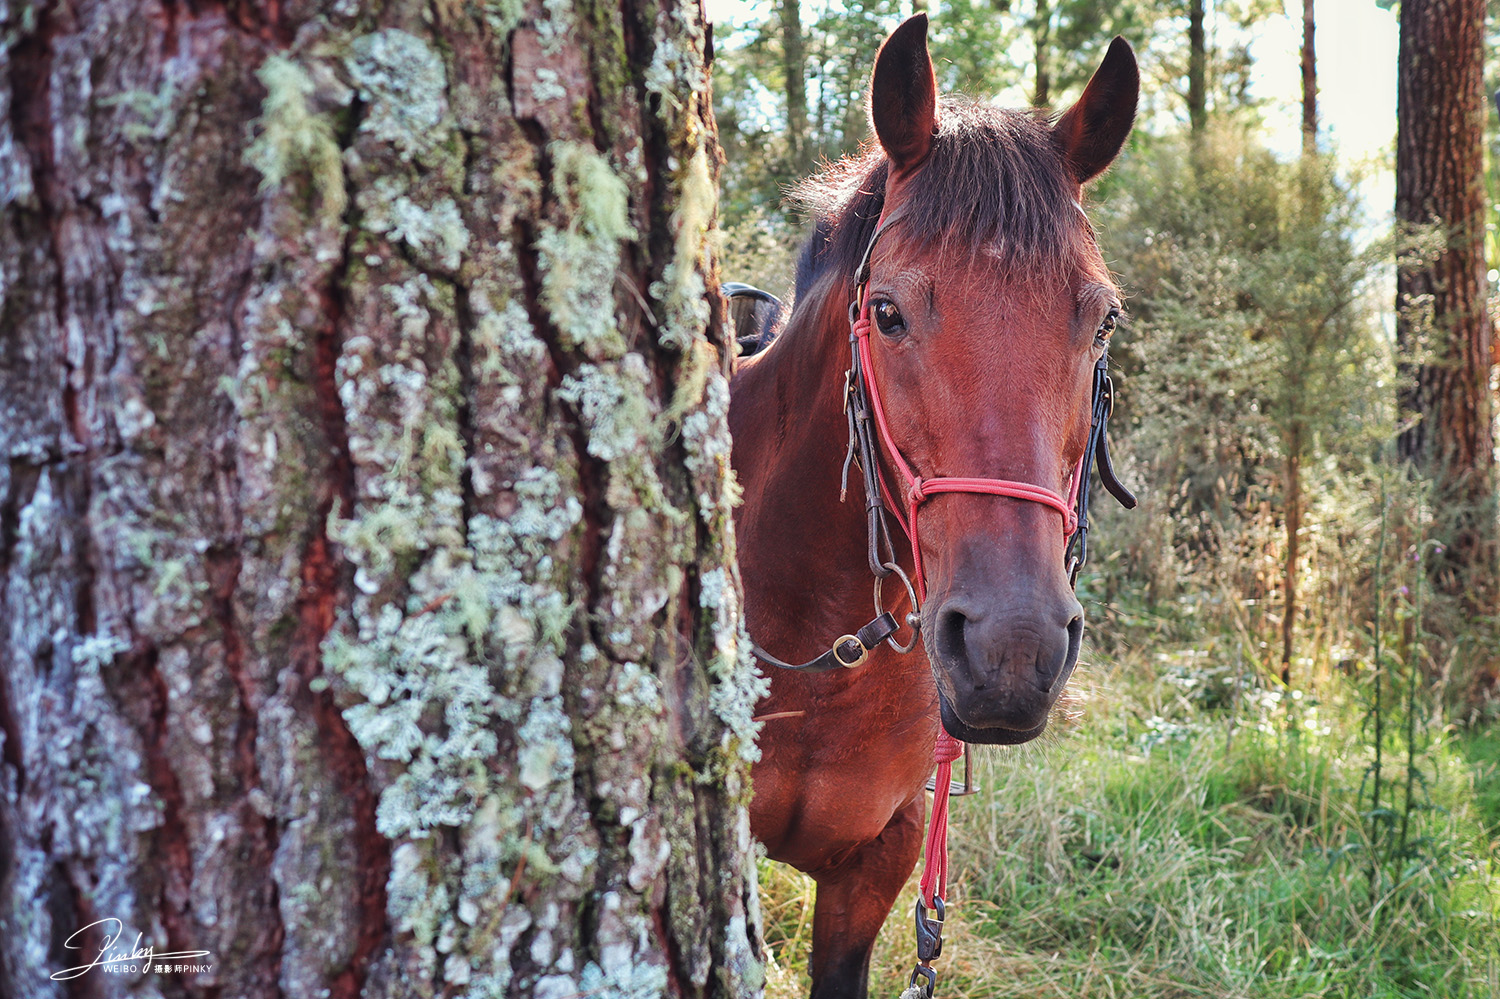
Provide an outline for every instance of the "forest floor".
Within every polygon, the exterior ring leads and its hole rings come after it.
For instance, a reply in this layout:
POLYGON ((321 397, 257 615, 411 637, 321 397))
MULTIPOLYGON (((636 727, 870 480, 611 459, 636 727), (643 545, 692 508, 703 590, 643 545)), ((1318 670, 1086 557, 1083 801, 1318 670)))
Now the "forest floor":
MULTIPOLYGON (((1377 801, 1372 674, 1331 669, 1337 657, 1322 653, 1305 690, 1287 691, 1254 682, 1236 644, 1220 639, 1183 645, 1144 644, 1112 656, 1086 649, 1066 713, 1037 744, 981 751, 976 762, 982 793, 953 801, 952 864, 944 955, 935 962, 942 999, 1111 999, 1459 997, 1500 998, 1500 728, 1455 729, 1420 703, 1408 716, 1399 673, 1383 685, 1377 801)), ((782 865, 761 861, 761 893, 770 953, 768 999, 805 997, 813 899, 812 881, 782 865)), ((873 961, 870 995, 895 997, 912 971, 914 876, 883 930, 873 961)))

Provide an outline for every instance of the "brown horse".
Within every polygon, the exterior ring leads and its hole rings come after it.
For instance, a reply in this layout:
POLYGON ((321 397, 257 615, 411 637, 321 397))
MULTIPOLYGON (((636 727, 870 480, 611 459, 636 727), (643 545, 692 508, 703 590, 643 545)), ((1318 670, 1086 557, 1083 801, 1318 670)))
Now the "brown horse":
POLYGON ((923 14, 898 27, 881 48, 872 77, 871 114, 878 145, 811 183, 821 221, 799 269, 795 308, 771 347, 741 363, 732 385, 733 460, 745 497, 737 520, 749 631, 759 647, 780 658, 845 666, 878 645, 858 667, 810 674, 773 669, 753 780, 752 829, 773 857, 812 875, 817 887, 811 967, 814 999, 865 996, 874 938, 918 860, 923 832, 923 793, 941 724, 956 740, 1018 744, 1039 736, 1078 658, 1083 611, 1070 586, 1066 511, 1092 458, 1105 351, 1121 303, 1079 203, 1083 184, 1106 169, 1132 127, 1140 79, 1129 45, 1117 38, 1077 104, 1057 119, 937 97, 923 14), (882 608, 907 621, 887 645, 879 628, 856 642, 848 636, 871 614, 871 570, 895 555, 870 552, 886 516, 865 499, 881 490, 908 535, 920 508, 920 572, 903 540, 900 569, 927 593, 917 616, 900 582, 884 589, 882 608), (850 386, 851 302, 865 325, 865 376, 885 426, 855 479, 840 502, 846 456, 857 457, 845 405, 866 403, 850 386), (948 477, 998 475, 1006 489, 909 489, 909 482, 972 482, 948 477), (923 638, 908 654, 895 649, 915 620, 923 638))

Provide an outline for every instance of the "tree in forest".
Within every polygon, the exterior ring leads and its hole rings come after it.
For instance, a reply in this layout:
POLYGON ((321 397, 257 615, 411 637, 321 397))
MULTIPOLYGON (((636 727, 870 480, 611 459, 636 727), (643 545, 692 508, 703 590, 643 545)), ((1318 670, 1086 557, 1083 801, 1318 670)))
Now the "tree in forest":
POLYGON ((1122 251, 1115 263, 1132 295, 1133 322, 1122 353, 1121 410, 1134 418, 1119 444, 1123 458, 1143 461, 1142 481, 1159 484, 1142 495, 1153 525, 1132 541, 1155 603, 1172 598, 1168 585, 1189 573, 1201 590, 1239 593, 1264 607, 1280 583, 1279 657, 1266 666, 1289 677, 1302 590, 1323 500, 1340 480, 1359 476, 1358 455, 1370 450, 1372 426, 1389 425, 1382 410, 1369 408, 1370 373, 1381 368, 1372 332, 1358 307, 1373 260, 1355 247, 1359 203, 1325 161, 1283 163, 1245 131, 1222 124, 1200 138, 1178 136, 1141 151, 1115 174, 1101 215, 1122 251), (1279 521, 1285 544, 1276 552, 1273 532, 1257 511, 1279 521), (1269 551, 1275 551, 1276 571, 1266 572, 1269 551))
POLYGON ((782 66, 785 80, 786 136, 789 149, 789 168, 798 176, 811 172, 813 164, 812 152, 815 139, 809 134, 806 98, 806 75, 807 69, 800 0, 781 0, 778 5, 781 31, 782 66))
POLYGON ((1300 51, 1301 116, 1302 152, 1304 157, 1311 157, 1316 153, 1318 120, 1317 101, 1316 48, 1315 42, 1316 26, 1315 0, 1303 0, 1303 27, 1300 51))
POLYGON ((1401 5, 1396 173, 1397 263, 1397 341, 1403 358, 1398 403, 1411 420, 1398 439, 1399 454, 1434 480, 1444 554, 1436 563, 1435 580, 1439 592, 1458 599, 1469 615, 1491 616, 1500 592, 1500 569, 1497 565, 1496 482, 1490 378, 1493 364, 1491 323, 1486 305, 1484 238, 1483 129, 1486 104, 1483 89, 1485 6, 1483 0, 1412 0, 1401 5))
POLYGON ((693 7, 646 4, 145 5, 98 1, 0 9, 0 724, 0 995, 18 996, 743 996, 760 988, 758 922, 745 809, 757 682, 743 653, 732 528, 724 336, 713 309, 716 142, 705 63, 706 33, 693 7), (116 927, 118 951, 201 952, 192 970, 62 973, 88 964, 116 927))
POLYGON ((835 159, 854 150, 869 136, 865 98, 868 69, 879 42, 900 17, 896 0, 862 0, 848 4, 780 0, 769 17, 718 36, 714 96, 727 161, 732 165, 723 182, 724 210, 732 224, 759 210, 781 211, 785 192, 810 174, 819 161, 835 159))

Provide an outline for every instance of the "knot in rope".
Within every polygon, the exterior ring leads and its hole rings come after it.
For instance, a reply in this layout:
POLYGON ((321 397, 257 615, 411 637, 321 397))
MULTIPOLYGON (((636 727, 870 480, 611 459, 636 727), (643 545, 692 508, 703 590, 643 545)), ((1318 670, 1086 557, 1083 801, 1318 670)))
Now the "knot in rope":
POLYGON ((937 764, 953 763, 963 755, 964 743, 948 734, 946 730, 940 730, 934 752, 934 759, 937 764))
POLYGON ((928 495, 925 489, 925 480, 919 476, 914 476, 910 483, 908 490, 908 499, 912 506, 920 504, 928 495))

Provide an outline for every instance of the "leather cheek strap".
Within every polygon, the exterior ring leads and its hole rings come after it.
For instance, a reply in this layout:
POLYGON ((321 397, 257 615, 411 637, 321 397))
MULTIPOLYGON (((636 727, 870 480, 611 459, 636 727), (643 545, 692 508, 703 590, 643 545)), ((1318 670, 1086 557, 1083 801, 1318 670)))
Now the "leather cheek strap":
POLYGON ((898 628, 897 622, 889 612, 882 612, 879 616, 862 627, 855 634, 842 636, 833 643, 832 647, 814 659, 801 664, 790 664, 772 656, 757 644, 752 643, 752 652, 757 658, 782 669, 805 673, 822 673, 841 668, 853 669, 864 663, 870 652, 896 632, 898 628))

